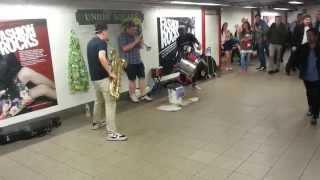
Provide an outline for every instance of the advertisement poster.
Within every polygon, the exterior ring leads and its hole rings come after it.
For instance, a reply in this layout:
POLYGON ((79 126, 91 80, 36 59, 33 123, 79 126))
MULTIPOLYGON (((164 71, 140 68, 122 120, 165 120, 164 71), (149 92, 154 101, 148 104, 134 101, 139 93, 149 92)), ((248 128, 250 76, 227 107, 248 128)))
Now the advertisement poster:
POLYGON ((159 52, 159 62, 160 66, 162 66, 165 72, 166 73, 170 73, 172 69, 174 64, 176 64, 176 60, 177 48, 176 41, 179 36, 179 32, 178 31, 179 27, 182 27, 186 29, 188 33, 196 34, 195 33, 195 18, 193 17, 161 17, 157 19, 158 26, 159 52))
POLYGON ((29 19, 27 20, 18 20, 10 21, 0 20, 0 122, 9 118, 12 117, 57 105, 57 99, 55 87, 50 48, 47 25, 46 19, 29 19))

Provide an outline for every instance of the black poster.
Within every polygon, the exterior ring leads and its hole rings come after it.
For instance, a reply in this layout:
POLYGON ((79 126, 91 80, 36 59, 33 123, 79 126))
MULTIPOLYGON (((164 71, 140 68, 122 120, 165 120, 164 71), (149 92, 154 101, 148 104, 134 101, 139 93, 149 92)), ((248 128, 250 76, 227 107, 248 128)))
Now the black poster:
POLYGON ((176 41, 179 36, 179 35, 178 31, 179 27, 183 27, 190 33, 195 34, 195 18, 193 17, 162 17, 157 19, 158 27, 159 59, 159 64, 164 68, 165 72, 165 73, 169 73, 173 70, 173 65, 176 64, 176 58, 177 48, 176 41))

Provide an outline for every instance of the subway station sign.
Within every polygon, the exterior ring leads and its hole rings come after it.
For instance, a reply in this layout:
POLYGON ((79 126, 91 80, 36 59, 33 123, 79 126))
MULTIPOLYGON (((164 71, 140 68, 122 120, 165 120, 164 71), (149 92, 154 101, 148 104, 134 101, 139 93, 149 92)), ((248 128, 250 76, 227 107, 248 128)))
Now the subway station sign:
POLYGON ((142 22, 144 20, 144 16, 142 12, 141 11, 125 10, 112 10, 94 9, 81 9, 76 11, 76 19, 80 26, 81 25, 90 25, 94 24, 98 22, 104 22, 108 24, 120 24, 122 23, 124 19, 126 19, 130 17, 137 17, 141 19, 142 22))

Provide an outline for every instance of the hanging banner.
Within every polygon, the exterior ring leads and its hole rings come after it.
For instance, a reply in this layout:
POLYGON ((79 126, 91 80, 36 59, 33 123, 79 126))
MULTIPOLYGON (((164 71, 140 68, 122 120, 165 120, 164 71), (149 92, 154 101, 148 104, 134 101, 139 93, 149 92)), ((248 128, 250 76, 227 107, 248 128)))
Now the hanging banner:
POLYGON ((144 18, 144 14, 140 11, 126 10, 112 10, 92 9, 81 9, 76 12, 76 19, 80 26, 81 25, 90 25, 95 24, 98 22, 104 22, 107 24, 122 24, 123 21, 128 18, 133 17, 138 17, 143 23, 144 18))
POLYGON ((14 116, 35 111, 57 105, 57 100, 54 79, 48 33, 47 24, 46 19, 31 19, 29 20, 0 21, 0 122, 14 116))
POLYGON ((159 17, 161 18, 157 18, 158 30, 158 36, 159 58, 159 63, 164 69, 165 73, 169 73, 173 70, 173 65, 176 64, 176 59, 175 59, 177 51, 177 46, 176 41, 179 36, 179 32, 178 31, 179 27, 184 27, 188 33, 196 34, 195 33, 195 18, 193 17, 159 17))

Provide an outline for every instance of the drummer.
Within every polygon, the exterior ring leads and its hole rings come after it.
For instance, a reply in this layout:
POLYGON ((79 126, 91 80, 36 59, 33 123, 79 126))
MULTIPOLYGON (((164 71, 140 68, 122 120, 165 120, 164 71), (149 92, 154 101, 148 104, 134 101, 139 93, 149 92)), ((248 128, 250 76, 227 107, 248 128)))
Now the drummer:
MULTIPOLYGON (((179 36, 177 39, 177 55, 178 59, 184 58, 192 62, 195 62, 198 58, 199 54, 196 53, 195 48, 200 51, 201 49, 201 45, 199 41, 197 39, 192 33, 188 33, 185 27, 179 27, 178 32, 179 32, 179 36)), ((196 84, 196 82, 201 76, 201 72, 205 67, 206 69, 205 64, 204 65, 201 61, 197 66, 194 76, 192 78, 192 87, 198 90, 202 89, 196 84)))

